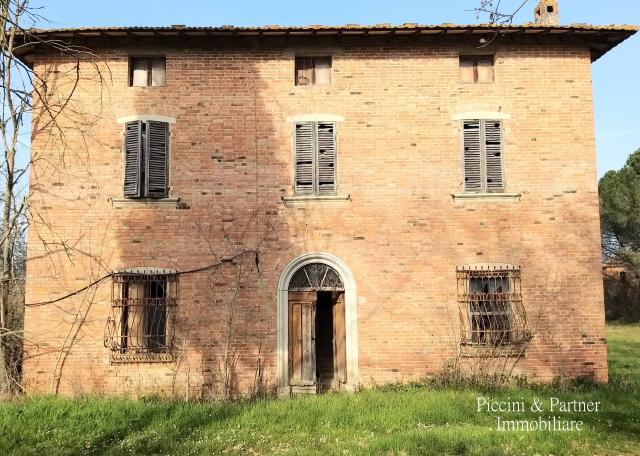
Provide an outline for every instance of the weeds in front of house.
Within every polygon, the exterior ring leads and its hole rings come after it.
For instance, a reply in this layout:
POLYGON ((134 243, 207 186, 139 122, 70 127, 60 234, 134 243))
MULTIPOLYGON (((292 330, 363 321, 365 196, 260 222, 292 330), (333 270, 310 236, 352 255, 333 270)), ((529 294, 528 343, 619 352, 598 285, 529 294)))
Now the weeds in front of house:
MULTIPOLYGON (((539 385, 515 378, 510 384, 495 388, 476 382, 449 383, 439 379, 374 387, 352 395, 340 393, 280 400, 259 398, 232 402, 188 402, 150 397, 137 401, 119 398, 85 397, 74 400, 53 397, 23 398, 4 404, 0 409, 0 454, 75 454, 98 455, 140 454, 321 455, 333 454, 354 455, 520 455, 524 454, 555 455, 640 455, 640 341, 640 326, 609 326, 611 382, 607 385, 594 384, 587 381, 559 382, 551 385, 539 385), (477 411, 478 396, 497 401, 557 397, 566 400, 585 400, 600 401, 604 404, 601 413, 586 416, 576 413, 563 414, 564 418, 585 420, 585 430, 581 432, 497 432, 495 415, 477 411)), ((523 419, 531 419, 537 416, 529 411, 516 415, 523 419)))

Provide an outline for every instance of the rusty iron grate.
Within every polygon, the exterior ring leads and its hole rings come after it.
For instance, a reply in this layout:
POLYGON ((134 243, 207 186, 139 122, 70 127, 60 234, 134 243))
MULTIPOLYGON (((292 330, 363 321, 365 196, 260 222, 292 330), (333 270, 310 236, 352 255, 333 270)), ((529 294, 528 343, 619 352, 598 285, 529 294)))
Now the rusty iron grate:
POLYGON ((142 354, 166 354, 172 351, 173 345, 175 322, 175 309, 177 305, 178 287, 178 274, 121 273, 113 275, 112 290, 112 303, 105 331, 105 346, 115 354, 137 355, 142 354))
POLYGON ((462 343, 469 345, 500 346, 521 343, 526 340, 527 335, 526 324, 526 314, 522 302, 521 279, 521 272, 519 267, 500 267, 468 268, 458 268, 457 273, 458 297, 459 309, 461 321, 462 343))

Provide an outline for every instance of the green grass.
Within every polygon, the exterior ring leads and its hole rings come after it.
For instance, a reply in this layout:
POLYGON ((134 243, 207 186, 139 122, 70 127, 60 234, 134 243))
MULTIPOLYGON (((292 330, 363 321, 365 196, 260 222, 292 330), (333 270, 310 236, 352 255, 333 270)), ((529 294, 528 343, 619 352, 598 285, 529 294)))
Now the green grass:
MULTIPOLYGON (((549 387, 515 388, 492 392, 455 388, 436 390, 416 385, 361 392, 355 395, 337 394, 313 397, 228 404, 208 404, 165 401, 136 401, 114 398, 88 398, 73 400, 51 397, 18 400, 0 405, 0 454, 36 455, 79 454, 95 455, 136 454, 237 454, 344 455, 355 454, 488 455, 639 455, 640 449, 640 325, 609 325, 608 330, 611 381, 609 385, 576 387, 570 390, 555 391, 549 387), (582 419, 586 426, 582 432, 496 432, 496 416, 476 412, 476 399, 480 394, 495 400, 515 399, 530 402, 535 396, 545 400, 553 396, 570 400, 603 401, 603 411, 594 414, 562 413, 562 419, 582 419)), ((505 419, 537 418, 538 414, 528 413, 506 414, 505 419)))

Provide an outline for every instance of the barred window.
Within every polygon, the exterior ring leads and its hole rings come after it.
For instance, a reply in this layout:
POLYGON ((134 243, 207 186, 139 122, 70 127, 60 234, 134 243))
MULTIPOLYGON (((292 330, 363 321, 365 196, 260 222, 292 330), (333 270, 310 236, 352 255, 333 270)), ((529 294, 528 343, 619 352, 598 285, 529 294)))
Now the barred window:
POLYGON ((111 314, 108 321, 105 339, 105 345, 117 354, 135 355, 164 354, 171 353, 173 345, 174 321, 175 308, 177 304, 177 275, 175 271, 157 270, 133 270, 125 272, 118 273, 113 276, 111 314))
POLYGON ((458 268, 457 272, 458 282, 458 296, 463 324, 463 343, 483 345, 507 345, 521 341, 524 334, 525 313, 522 304, 522 299, 520 279, 520 268, 516 266, 500 265, 492 266, 471 266, 458 268))

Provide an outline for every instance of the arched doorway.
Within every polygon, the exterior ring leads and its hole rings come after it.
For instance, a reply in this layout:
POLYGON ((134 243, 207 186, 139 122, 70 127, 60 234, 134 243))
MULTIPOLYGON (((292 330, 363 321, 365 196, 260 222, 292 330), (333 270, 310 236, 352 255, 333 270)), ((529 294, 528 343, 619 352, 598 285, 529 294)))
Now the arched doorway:
POLYGON ((324 253, 315 253, 302 256, 291 262, 283 271, 278 286, 278 385, 280 394, 303 393, 313 393, 329 389, 353 390, 358 383, 356 289, 352 273, 346 265, 335 256, 324 253))

